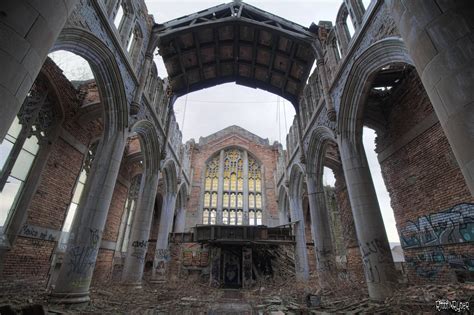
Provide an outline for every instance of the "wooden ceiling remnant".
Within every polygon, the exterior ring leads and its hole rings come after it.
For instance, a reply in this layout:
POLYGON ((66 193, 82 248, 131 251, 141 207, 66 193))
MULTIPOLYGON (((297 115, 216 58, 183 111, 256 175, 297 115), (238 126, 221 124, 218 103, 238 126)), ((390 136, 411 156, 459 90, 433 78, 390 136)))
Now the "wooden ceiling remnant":
POLYGON ((296 107, 298 103, 298 97, 306 82, 315 59, 315 54, 312 45, 316 39, 309 29, 239 1, 217 6, 155 26, 157 30, 157 42, 160 54, 163 58, 174 94, 178 96, 223 83, 232 82, 254 88, 260 88, 278 95, 290 101, 296 107))

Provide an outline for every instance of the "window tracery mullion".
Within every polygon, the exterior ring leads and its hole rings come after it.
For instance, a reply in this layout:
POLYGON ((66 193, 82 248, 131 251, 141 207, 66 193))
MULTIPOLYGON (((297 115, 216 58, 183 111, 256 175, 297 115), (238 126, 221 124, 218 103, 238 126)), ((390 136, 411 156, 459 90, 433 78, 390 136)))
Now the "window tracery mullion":
POLYGON ((243 224, 245 225, 249 225, 249 173, 248 166, 249 168, 248 159, 248 155, 247 151, 244 151, 244 155, 243 170, 244 174, 243 175, 244 180, 243 187, 243 194, 244 198, 243 205, 243 224))
POLYGON ((222 224, 223 220, 222 221, 223 195, 223 185, 224 157, 224 150, 220 150, 219 163, 218 181, 217 202, 217 219, 216 217, 217 224, 222 224))
POLYGON ((42 92, 38 92, 31 90, 31 95, 27 96, 19 113, 17 116, 21 126, 21 130, 16 138, 11 151, 8 156, 7 160, 1 171, 0 182, 0 192, 2 191, 22 150, 26 140, 29 136, 33 136, 31 132, 34 124, 38 117, 40 110, 45 104, 48 94, 46 91, 42 92))
POLYGON ((262 177, 261 173, 262 169, 259 163, 248 155, 247 151, 233 148, 219 151, 219 156, 215 156, 207 165, 204 187, 203 224, 210 224, 250 225, 262 224, 263 201, 262 198, 262 177), (218 172, 218 184, 215 188, 214 183, 210 183, 210 178, 216 176, 218 172), (217 195, 217 208, 214 203, 216 193, 217 195), (211 190, 208 186, 212 186, 211 190), (251 217, 249 217, 251 210, 251 217))
MULTIPOLYGON (((264 198, 265 194, 263 193, 264 191, 264 183, 265 183, 263 179, 264 179, 264 166, 262 165, 261 164, 259 172, 260 180, 260 187, 259 191, 260 195, 260 206, 258 210, 260 214, 260 222, 259 224, 263 224, 263 211, 265 202, 264 198)), ((258 217, 256 217, 257 223, 258 224, 258 217)))

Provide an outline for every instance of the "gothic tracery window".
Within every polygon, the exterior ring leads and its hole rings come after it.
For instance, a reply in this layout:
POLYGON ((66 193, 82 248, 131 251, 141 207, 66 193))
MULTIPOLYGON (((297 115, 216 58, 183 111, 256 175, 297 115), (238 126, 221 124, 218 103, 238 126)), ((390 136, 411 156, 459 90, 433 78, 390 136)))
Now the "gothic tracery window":
POLYGON ((2 233, 20 198, 37 155, 42 145, 46 143, 56 118, 52 103, 48 96, 47 88, 35 83, 28 95, 19 113, 12 123, 5 138, 0 144, 0 234, 2 233))
POLYGON ((249 157, 249 177, 248 182, 249 180, 249 225, 262 225, 262 207, 261 172, 260 165, 253 159, 249 157))
POLYGON ((208 163, 205 174, 204 195, 203 206, 204 204, 203 213, 203 224, 217 224, 217 207, 218 189, 218 185, 219 177, 218 179, 219 169, 219 156, 215 157, 208 163))
POLYGON ((203 224, 215 224, 238 225, 248 224, 253 225, 258 225, 262 224, 262 212, 263 206, 262 202, 261 181, 261 168, 259 163, 242 150, 231 148, 218 153, 207 165, 204 182, 203 211, 203 224), (221 175, 222 186, 219 191, 219 175, 221 175), (220 154, 223 158, 221 163, 220 154))
POLYGON ((224 152, 224 160, 223 173, 224 183, 222 201, 223 199, 222 208, 222 224, 232 224, 243 225, 243 152, 236 149, 231 149, 224 152))

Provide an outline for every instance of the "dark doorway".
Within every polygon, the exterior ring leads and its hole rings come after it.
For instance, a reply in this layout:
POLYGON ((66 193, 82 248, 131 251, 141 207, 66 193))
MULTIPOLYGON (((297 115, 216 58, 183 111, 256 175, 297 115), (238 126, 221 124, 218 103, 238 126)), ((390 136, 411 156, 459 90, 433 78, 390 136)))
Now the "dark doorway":
POLYGON ((242 249, 240 246, 222 247, 222 253, 223 279, 224 287, 229 288, 242 288, 242 275, 241 271, 242 257, 242 249))

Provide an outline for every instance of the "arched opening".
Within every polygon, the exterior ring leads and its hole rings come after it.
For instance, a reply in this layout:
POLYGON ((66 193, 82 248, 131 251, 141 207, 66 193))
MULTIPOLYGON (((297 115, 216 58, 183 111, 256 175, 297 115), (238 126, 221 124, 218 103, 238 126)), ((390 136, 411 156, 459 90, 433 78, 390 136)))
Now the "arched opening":
POLYGON ((293 165, 290 173, 289 188, 289 196, 291 216, 294 220, 295 224, 293 230, 296 244, 295 249, 295 263, 296 279, 303 281, 307 281, 309 278, 309 269, 305 230, 305 223, 303 209, 304 178, 303 169, 298 165, 293 165))
POLYGON ((367 9, 370 5, 372 2, 372 0, 362 0, 363 5, 365 9, 366 11, 367 9))
POLYGON ((186 222, 186 206, 188 195, 187 190, 188 192, 187 186, 183 183, 180 187, 176 203, 176 208, 173 220, 173 227, 172 229, 173 233, 183 233, 185 232, 186 222))
POLYGON ((279 193, 278 201, 279 215, 279 224, 282 225, 292 222, 290 213, 288 195, 284 186, 280 186, 279 193))
MULTIPOLYGON (((445 253, 449 245, 455 243, 462 248, 464 244, 463 238, 447 240, 423 241, 426 231, 425 218, 435 219, 439 210, 453 211, 462 205, 469 209, 470 198, 460 174, 459 166, 452 162, 453 155, 429 99, 416 70, 406 63, 390 63, 375 71, 364 111, 366 125, 376 130, 364 129, 364 140, 370 140, 371 150, 379 163, 369 164, 378 194, 378 187, 386 187, 386 191, 379 199, 383 216, 385 211, 383 204, 385 198, 386 208, 392 209, 384 219, 389 241, 396 240, 397 244, 391 244, 392 254, 397 270, 411 281, 424 283, 436 278, 449 275, 461 282, 471 276, 461 267, 435 261, 420 264, 417 255, 429 252, 439 254, 445 253), (447 194, 444 188, 449 183, 451 187, 449 201, 442 198, 447 194), (380 166, 382 176, 378 180, 372 168, 380 166), (431 252, 427 247, 435 244, 440 247, 431 252), (392 228, 387 228, 387 222, 392 222, 392 228)), ((368 144, 364 143, 369 157, 368 144)), ((455 220, 452 224, 460 224, 455 220)))
POLYGON ((286 146, 285 138, 296 114, 292 104, 278 96, 258 89, 253 89, 229 83, 191 93, 177 99, 174 105, 176 120, 183 134, 183 140, 198 139, 204 135, 209 135, 233 125, 241 127, 263 138, 269 138, 270 143, 277 141, 286 146))
POLYGON ((370 172, 362 140, 363 125, 369 124, 382 129, 386 124, 385 117, 378 115, 381 111, 368 110, 371 108, 369 100, 371 93, 378 93, 378 85, 387 86, 400 82, 400 78, 404 76, 404 67, 395 66, 398 60, 410 60, 402 43, 394 39, 385 39, 374 44, 354 62, 353 74, 360 73, 357 82, 349 77, 348 81, 341 99, 341 107, 339 113, 339 132, 341 136, 338 141, 350 198, 358 240, 363 260, 366 281, 368 286, 369 295, 373 298, 379 299, 389 295, 394 282, 397 276, 393 263, 390 247, 374 185, 370 172), (367 254, 367 247, 373 239, 376 239, 383 251, 367 254), (378 275, 373 274, 374 265, 377 265, 378 275), (348 97, 351 97, 351 105, 347 103, 348 97), (393 69, 386 66, 393 63, 393 69), (357 92, 353 89, 359 85, 357 92), (382 75, 377 77, 380 70, 382 75))
POLYGON ((315 250, 314 242, 313 237, 311 217, 309 201, 307 193, 307 188, 304 184, 304 190, 302 202, 303 215, 303 219, 305 232, 305 239, 308 259, 309 271, 309 275, 316 275, 317 268, 316 264, 317 258, 315 250))
POLYGON ((376 139, 377 135, 376 131, 367 127, 364 127, 363 134, 363 143, 367 156, 371 173, 374 183, 381 210, 387 236, 392 247, 400 244, 400 241, 397 229, 393 210, 391 206, 390 196, 384 182, 381 169, 377 159, 377 155, 375 149, 376 139))

